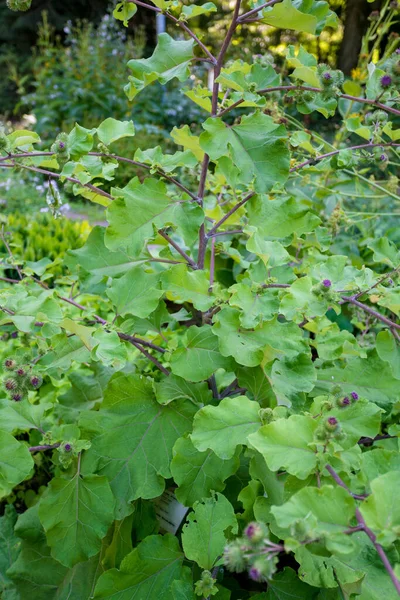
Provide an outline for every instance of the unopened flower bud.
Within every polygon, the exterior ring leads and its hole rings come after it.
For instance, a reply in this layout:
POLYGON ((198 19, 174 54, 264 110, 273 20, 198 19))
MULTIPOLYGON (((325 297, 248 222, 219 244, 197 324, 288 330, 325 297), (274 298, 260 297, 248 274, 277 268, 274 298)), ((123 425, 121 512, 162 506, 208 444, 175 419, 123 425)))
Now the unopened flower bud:
POLYGON ((17 363, 13 358, 6 358, 4 362, 4 368, 8 370, 15 370, 17 363))
POLYGON ((253 581, 264 582, 268 581, 273 575, 275 570, 276 558, 268 557, 261 557, 255 560, 255 561, 249 570, 249 576, 253 581))
POLYGON ((386 74, 381 77, 380 82, 381 87, 385 89, 391 86, 392 82, 392 78, 390 77, 391 76, 386 74))
POLYGON ((259 416, 263 424, 268 424, 273 421, 274 417, 274 416, 273 412, 271 408, 261 408, 259 411, 259 416))
POLYGON ((11 396, 12 400, 18 402, 22 400, 23 396, 21 392, 16 392, 11 396))
POLYGON ((251 567, 249 571, 249 578, 256 582, 261 581, 261 572, 255 567, 251 567))
POLYGON ((332 416, 325 421, 325 429, 330 432, 336 431, 337 428, 339 423, 336 417, 332 416))
POLYGON ((251 543, 255 543, 256 544, 260 542, 264 537, 266 532, 265 532, 263 527, 258 523, 256 522, 252 522, 245 528, 244 533, 251 543))
POLYGON ((350 398, 346 396, 347 397, 342 398, 337 401, 338 406, 343 408, 349 406, 351 403, 350 398))
POLYGON ((37 375, 33 375, 30 379, 30 383, 31 385, 34 389, 38 389, 41 385, 43 381, 41 377, 37 375))
POLYGON ((4 388, 8 391, 12 391, 16 389, 17 388, 17 384, 16 380, 12 378, 8 378, 3 382, 4 388))
POLYGON ((235 542, 231 542, 225 546, 224 553, 223 557, 225 566, 231 571, 236 572, 240 572, 244 570, 246 562, 242 550, 239 545, 235 542))

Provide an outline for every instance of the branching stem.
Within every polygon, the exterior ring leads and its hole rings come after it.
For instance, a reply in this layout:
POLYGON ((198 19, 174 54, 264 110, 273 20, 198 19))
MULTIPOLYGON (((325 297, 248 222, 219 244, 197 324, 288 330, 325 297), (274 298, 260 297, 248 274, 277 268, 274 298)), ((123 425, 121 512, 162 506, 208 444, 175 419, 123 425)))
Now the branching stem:
POLYGON ((183 21, 181 21, 172 15, 167 11, 165 12, 156 6, 150 5, 140 0, 132 0, 136 5, 140 6, 153 11, 153 12, 165 14, 165 16, 186 32, 196 43, 204 52, 208 57, 213 64, 216 64, 216 58, 212 54, 196 35, 183 21))
POLYGON ((179 245, 162 230, 159 230, 158 232, 160 236, 164 238, 176 251, 180 254, 193 269, 197 269, 198 268, 196 264, 186 253, 179 245))

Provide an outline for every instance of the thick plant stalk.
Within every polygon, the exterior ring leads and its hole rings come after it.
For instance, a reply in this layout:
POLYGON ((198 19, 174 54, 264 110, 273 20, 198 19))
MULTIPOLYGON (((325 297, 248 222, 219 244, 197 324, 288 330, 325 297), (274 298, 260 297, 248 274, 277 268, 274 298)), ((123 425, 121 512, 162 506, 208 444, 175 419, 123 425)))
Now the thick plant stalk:
MULTIPOLYGON (((219 84, 217 80, 222 68, 225 55, 230 44, 236 28, 238 24, 237 20, 240 9, 241 0, 236 0, 233 17, 217 58, 216 64, 214 68, 214 81, 213 83, 211 117, 217 116, 218 106, 219 84)), ((207 243, 208 239, 206 233, 204 224, 202 224, 199 231, 199 245, 197 265, 199 269, 203 269, 204 265, 207 243)), ((199 201, 202 205, 205 192, 205 187, 210 159, 206 153, 203 159, 199 183, 198 196, 199 201)))

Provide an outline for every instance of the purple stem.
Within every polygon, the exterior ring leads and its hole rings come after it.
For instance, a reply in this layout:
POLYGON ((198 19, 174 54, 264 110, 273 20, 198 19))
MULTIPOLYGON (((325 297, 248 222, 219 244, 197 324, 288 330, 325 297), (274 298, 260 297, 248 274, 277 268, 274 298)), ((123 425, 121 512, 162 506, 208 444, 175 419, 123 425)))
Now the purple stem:
MULTIPOLYGON (((96 152, 88 152, 88 156, 96 156, 113 159, 119 162, 124 162, 148 170, 152 169, 151 165, 149 165, 130 159, 121 156, 96 152)), ((30 152, 15 154, 10 154, 4 157, 0 157, 0 167, 2 162, 15 159, 42 156, 54 156, 54 153, 48 151, 46 152, 30 152)), ((175 185, 197 202, 198 200, 196 196, 175 178, 168 175, 161 170, 157 170, 156 173, 171 183, 175 185)))
POLYGON ((213 238, 219 236, 229 235, 238 234, 242 234, 244 230, 240 229, 236 229, 238 230, 233 230, 227 231, 217 232, 211 235, 209 233, 208 236, 209 238, 213 238))
POLYGON ((216 223, 208 233, 207 236, 208 239, 212 237, 220 226, 233 214, 242 206, 255 195, 255 192, 252 192, 249 194, 242 200, 238 203, 227 213, 216 223))
POLYGON ((133 336, 120 332, 118 332, 118 334, 119 338, 125 341, 132 342, 130 343, 135 342, 141 345, 142 346, 150 348, 156 351, 161 353, 165 353, 166 351, 165 349, 157 345, 142 339, 135 336, 133 336))
MULTIPOLYGON (((348 99, 352 101, 366 104, 374 106, 395 115, 400 116, 400 110, 390 107, 375 100, 371 100, 364 98, 356 97, 341 93, 337 95, 340 98, 348 99)), ((319 88, 308 86, 298 85, 300 86, 292 85, 281 85, 260 90, 256 93, 263 94, 279 91, 290 91, 297 90, 312 91, 318 93, 324 92, 324 90, 319 88)), ((218 113, 219 118, 245 101, 242 99, 234 103, 229 107, 218 113)))
POLYGON ((29 447, 29 450, 31 453, 39 451, 44 451, 57 448, 60 446, 60 443, 54 443, 56 444, 48 445, 41 445, 29 447))
MULTIPOLYGON (((325 154, 309 159, 298 165, 290 169, 290 172, 293 172, 304 167, 305 166, 338 154, 342 150, 335 150, 325 154)), ((351 147, 344 148, 344 150, 348 150, 352 151, 365 148, 384 147, 396 147, 400 146, 400 143, 386 142, 388 143, 376 143, 370 144, 372 143, 358 145, 351 147)))
MULTIPOLYGON (((63 178, 74 183, 81 185, 82 187, 86 187, 95 193, 111 200, 113 200, 112 196, 103 190, 89 183, 83 184, 78 179, 56 173, 43 169, 37 167, 33 167, 25 165, 19 164, 20 167, 31 171, 40 173, 52 178, 63 178)), ((0 164, 0 166, 6 166, 1 164, 0 164)))
POLYGON ((271 288, 279 288, 284 289, 289 288, 292 286, 289 284, 272 283, 270 284, 264 284, 262 287, 266 289, 271 288))
POLYGON ((169 377, 170 373, 155 357, 154 357, 147 352, 141 345, 131 339, 132 340, 127 340, 135 347, 162 372, 169 377))
POLYGON ((158 232, 160 236, 164 238, 176 251, 180 254, 193 269, 197 269, 198 268, 196 264, 177 243, 172 240, 166 233, 161 230, 158 231, 158 232))
MULTIPOLYGON (((269 1, 245 13, 244 13, 238 17, 237 22, 240 23, 246 22, 248 19, 254 15, 256 15, 262 10, 267 7, 271 6, 279 2, 281 2, 281 0, 269 0, 269 1)), ((257 19, 253 19, 258 21, 258 16, 257 19)))
POLYGON ((211 292, 214 283, 215 263, 215 238, 212 238, 211 245, 210 269, 210 285, 209 289, 211 292))
POLYGON ((373 438, 365 437, 360 438, 358 442, 359 445, 366 445, 370 446, 371 445, 376 441, 378 441, 388 439, 395 439, 398 437, 397 436, 386 434, 381 434, 383 435, 378 435, 373 438))
POLYGON ((391 328, 400 330, 400 325, 391 320, 375 310, 364 304, 360 302, 353 297, 342 296, 342 303, 350 303, 360 308, 365 312, 366 312, 387 325, 391 328))
MULTIPOLYGON (((383 548, 376 540, 376 537, 372 530, 368 527, 358 507, 356 507, 355 512, 357 521, 361 529, 365 532, 373 544, 377 552, 380 557, 385 568, 389 575, 398 594, 400 595, 400 581, 396 576, 383 548)), ((351 494, 351 492, 347 486, 336 472, 330 465, 326 465, 325 467, 339 486, 343 488, 351 494)))
MULTIPOLYGON (((229 46, 238 23, 237 20, 241 4, 241 0, 236 0, 233 17, 218 55, 214 69, 214 78, 212 96, 211 117, 217 116, 218 106, 219 84, 217 80, 222 68, 224 57, 229 46)), ((199 243, 197 264, 199 269, 203 269, 204 265, 208 239, 206 233, 204 223, 199 228, 199 243)), ((198 197, 200 205, 202 206, 205 192, 205 187, 210 159, 209 155, 205 153, 203 160, 198 190, 198 197)))

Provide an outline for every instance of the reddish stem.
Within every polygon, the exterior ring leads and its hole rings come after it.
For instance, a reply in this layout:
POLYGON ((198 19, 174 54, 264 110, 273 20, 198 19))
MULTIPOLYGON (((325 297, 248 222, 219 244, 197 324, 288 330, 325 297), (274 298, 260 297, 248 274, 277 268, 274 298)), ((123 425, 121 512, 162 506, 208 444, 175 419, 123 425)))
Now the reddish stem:
POLYGON ((60 443, 54 443, 56 444, 48 445, 41 445, 29 447, 29 450, 31 453, 39 451, 44 451, 54 449, 59 447, 60 445, 60 443))
MULTIPOLYGON (((380 557, 385 568, 389 575, 398 594, 400 595, 400 581, 396 576, 383 548, 376 540, 376 537, 372 530, 368 527, 358 507, 356 507, 355 512, 357 521, 360 527, 367 535, 373 544, 377 552, 380 557)), ((326 465, 325 467, 339 486, 343 488, 351 494, 351 492, 347 486, 343 481, 338 474, 330 465, 326 465)))
POLYGON ((290 171, 291 172, 297 171, 305 166, 335 155, 339 154, 343 150, 348 150, 352 151, 360 149, 368 148, 381 147, 399 147, 400 143, 388 142, 383 143, 374 143, 362 144, 337 150, 332 151, 327 153, 307 160, 302 163, 291 168, 290 171))
POLYGON ((197 269, 197 265, 196 264, 177 243, 172 240, 166 233, 161 230, 158 231, 158 232, 160 236, 164 238, 176 251, 180 254, 193 269, 197 269))

